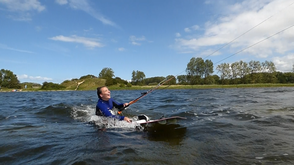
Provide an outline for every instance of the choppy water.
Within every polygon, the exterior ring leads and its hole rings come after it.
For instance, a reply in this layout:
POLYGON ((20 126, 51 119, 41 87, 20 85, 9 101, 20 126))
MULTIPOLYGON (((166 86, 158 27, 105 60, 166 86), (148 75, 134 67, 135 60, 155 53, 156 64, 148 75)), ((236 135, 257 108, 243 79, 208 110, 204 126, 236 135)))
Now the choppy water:
MULTIPOLYGON (((104 132, 97 126, 88 122, 92 120, 100 121, 94 115, 94 111, 97 100, 96 91, 36 92, 0 93, 0 164, 197 164, 201 165, 206 164, 294 164, 294 88, 246 88, 244 89, 218 89, 196 90, 157 90, 129 107, 123 114, 130 117, 140 114, 145 114, 154 119, 163 116, 180 116, 187 117, 187 120, 181 120, 175 125, 159 125, 146 131, 136 129, 135 124, 117 123, 108 126, 104 132)), ((142 91, 112 91, 112 97, 121 102, 127 102, 138 97, 142 91)))

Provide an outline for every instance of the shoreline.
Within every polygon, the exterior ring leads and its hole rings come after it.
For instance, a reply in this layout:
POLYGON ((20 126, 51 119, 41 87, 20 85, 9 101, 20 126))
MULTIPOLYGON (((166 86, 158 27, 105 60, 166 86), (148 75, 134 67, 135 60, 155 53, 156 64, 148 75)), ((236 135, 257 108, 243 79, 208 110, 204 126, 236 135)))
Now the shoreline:
MULTIPOLYGON (((220 89, 239 88, 265 88, 284 87, 294 87, 294 83, 292 84, 245 84, 227 85, 169 85, 164 85, 158 88, 159 89, 220 89)), ((109 87, 110 90, 142 90, 151 89, 157 86, 134 86, 132 87, 109 87)))
MULTIPOLYGON (((163 85, 157 89, 218 89, 237 88, 266 88, 285 87, 294 87, 294 83, 290 83, 292 84, 245 84, 225 85, 179 85, 163 85)), ((56 91, 87 91, 96 90, 96 88, 92 89, 86 90, 67 90, 69 89, 61 90, 48 90, 30 89, 1 89, 0 92, 37 92, 56 91)), ((109 89, 112 90, 148 90, 153 88, 157 86, 139 86, 125 87, 113 86, 109 86, 109 89)))

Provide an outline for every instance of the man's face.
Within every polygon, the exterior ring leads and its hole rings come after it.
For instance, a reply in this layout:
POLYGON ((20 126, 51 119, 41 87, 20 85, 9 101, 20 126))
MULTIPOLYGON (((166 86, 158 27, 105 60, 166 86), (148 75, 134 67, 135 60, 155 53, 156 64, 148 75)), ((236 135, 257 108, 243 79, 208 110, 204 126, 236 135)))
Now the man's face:
POLYGON ((102 99, 103 100, 108 101, 111 97, 109 89, 107 87, 103 87, 102 89, 101 87, 101 92, 100 96, 102 99))

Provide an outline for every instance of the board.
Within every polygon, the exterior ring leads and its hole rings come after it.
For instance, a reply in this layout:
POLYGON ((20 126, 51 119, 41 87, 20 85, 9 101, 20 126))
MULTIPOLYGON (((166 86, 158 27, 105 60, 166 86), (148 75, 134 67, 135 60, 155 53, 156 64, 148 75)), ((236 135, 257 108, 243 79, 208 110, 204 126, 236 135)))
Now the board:
POLYGON ((167 124, 172 124, 177 122, 177 119, 186 119, 188 118, 177 116, 173 116, 171 117, 163 118, 154 120, 150 120, 146 121, 147 120, 142 120, 134 121, 137 123, 142 125, 152 123, 167 124))

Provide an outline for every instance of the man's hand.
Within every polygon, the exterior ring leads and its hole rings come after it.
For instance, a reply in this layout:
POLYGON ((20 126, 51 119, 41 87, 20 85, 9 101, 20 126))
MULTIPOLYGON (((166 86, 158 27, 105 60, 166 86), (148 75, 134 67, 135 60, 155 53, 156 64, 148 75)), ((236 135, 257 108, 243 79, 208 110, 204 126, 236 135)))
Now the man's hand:
POLYGON ((133 121, 128 118, 129 117, 124 117, 124 120, 128 122, 129 123, 131 123, 133 121))

